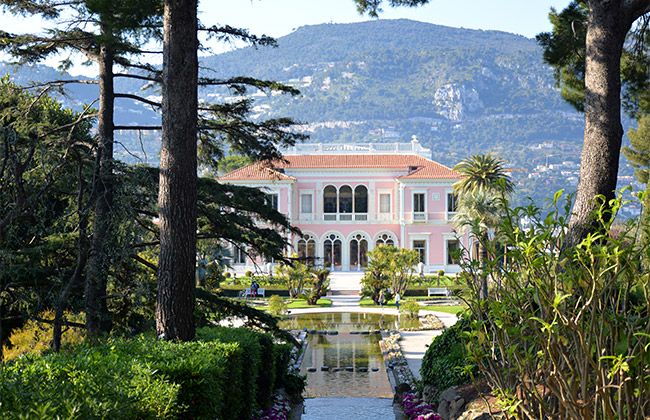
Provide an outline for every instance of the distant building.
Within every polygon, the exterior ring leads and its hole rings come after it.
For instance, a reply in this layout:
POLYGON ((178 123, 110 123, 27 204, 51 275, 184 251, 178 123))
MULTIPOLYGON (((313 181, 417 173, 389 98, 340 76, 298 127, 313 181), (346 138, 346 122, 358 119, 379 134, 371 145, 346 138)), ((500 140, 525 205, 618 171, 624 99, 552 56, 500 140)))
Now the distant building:
MULTIPOLYGON (((418 250, 427 272, 435 272, 441 269, 450 273, 459 272, 460 268, 452 256, 453 251, 462 246, 469 248, 468 234, 458 237, 451 222, 456 210, 456 201, 452 185, 460 179, 460 174, 423 156, 430 155, 430 150, 422 148, 415 139, 410 143, 385 144, 323 145, 306 144, 284 152, 286 161, 267 164, 257 163, 243 167, 221 177, 219 181, 263 189, 271 198, 270 202, 304 233, 302 237, 291 236, 292 251, 302 256, 314 258, 317 265, 333 270, 348 271, 362 271, 368 264, 367 252, 379 245, 386 244, 418 250)), ((242 252, 235 249, 233 255, 238 271, 244 271, 266 262, 247 260, 242 252)))

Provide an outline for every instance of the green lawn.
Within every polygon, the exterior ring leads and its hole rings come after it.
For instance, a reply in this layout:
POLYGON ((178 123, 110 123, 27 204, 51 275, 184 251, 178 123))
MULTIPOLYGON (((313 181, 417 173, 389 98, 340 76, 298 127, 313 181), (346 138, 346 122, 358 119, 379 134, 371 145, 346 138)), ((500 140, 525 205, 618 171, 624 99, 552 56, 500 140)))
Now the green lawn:
POLYGON ((287 308, 290 309, 308 308, 321 307, 330 307, 332 303, 330 299, 324 298, 320 298, 315 305, 308 305, 305 299, 299 299, 287 300, 287 308))
MULTIPOLYGON (((421 307, 421 310, 427 310, 443 312, 454 314, 456 314, 466 309, 468 307, 464 304, 459 305, 436 305, 421 307)), ((373 301, 369 298, 365 297, 360 299, 360 307, 372 307, 377 308, 381 305, 374 305, 373 301)), ((432 300, 431 298, 421 297, 408 297, 402 300, 404 301, 409 300, 432 300)), ((393 299, 386 304, 383 305, 386 307, 396 307, 393 299)))

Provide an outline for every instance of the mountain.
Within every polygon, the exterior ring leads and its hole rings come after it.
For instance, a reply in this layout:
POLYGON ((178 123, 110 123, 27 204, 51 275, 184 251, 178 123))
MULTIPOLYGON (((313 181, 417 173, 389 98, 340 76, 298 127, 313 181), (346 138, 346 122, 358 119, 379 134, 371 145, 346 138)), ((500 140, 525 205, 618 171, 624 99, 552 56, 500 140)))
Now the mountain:
MULTIPOLYGON (((347 24, 327 24, 304 26, 278 39, 278 47, 244 48, 200 59, 204 76, 219 78, 243 75, 278 81, 300 88, 301 94, 295 97, 249 92, 255 100, 255 118, 290 116, 304 123, 298 129, 311 134, 311 142, 408 142, 415 135, 424 146, 431 149, 433 159, 450 166, 471 154, 495 152, 512 164, 522 194, 534 195, 537 201, 564 187, 575 188, 575 166, 579 163, 583 129, 583 117, 562 101, 549 67, 543 63, 540 49, 534 40, 503 32, 452 28, 409 20, 377 20, 347 24), (559 168, 565 163, 566 170, 555 176, 550 168, 559 168)), ((147 106, 118 99, 116 124, 156 124, 160 118, 147 106)), ((120 141, 141 157, 146 152, 150 162, 158 148, 157 136, 153 133, 141 140, 132 134, 122 133, 120 141)), ((206 101, 228 101, 237 98, 225 88, 210 87, 201 91, 200 98, 206 101)), ((134 80, 118 79, 116 90, 138 93, 156 99, 157 91, 141 91, 143 84, 134 80)), ((72 105, 91 101, 96 94, 96 86, 85 85, 76 88, 72 105)), ((35 74, 44 79, 47 72, 41 65, 30 71, 20 70, 14 77, 24 79, 35 74)), ((624 164, 624 175, 632 171, 624 164)), ((121 158, 132 159, 125 151, 121 158)))

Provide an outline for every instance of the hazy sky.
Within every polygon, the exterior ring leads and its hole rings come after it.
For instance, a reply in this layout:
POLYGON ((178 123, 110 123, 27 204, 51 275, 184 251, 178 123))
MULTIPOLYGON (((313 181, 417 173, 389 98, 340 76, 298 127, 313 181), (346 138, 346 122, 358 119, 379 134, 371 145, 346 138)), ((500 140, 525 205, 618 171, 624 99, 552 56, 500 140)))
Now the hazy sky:
MULTIPOLYGON (((264 34, 276 37, 288 34, 300 26, 330 22, 345 23, 369 20, 369 16, 359 16, 353 0, 204 0, 199 3, 201 21, 206 25, 219 24, 228 24, 232 26, 247 28, 254 34, 264 34)), ((552 6, 560 10, 568 4, 570 0, 431 0, 429 4, 415 8, 385 6, 380 19, 406 18, 448 26, 490 30, 499 30, 534 37, 537 33, 550 30, 547 14, 552 6)), ((0 15, 0 29, 9 32, 36 32, 43 26, 38 19, 22 19, 5 13, 0 15)), ((224 47, 214 44, 214 52, 222 52, 224 47)), ((86 74, 93 73, 92 69, 76 69, 86 74)))

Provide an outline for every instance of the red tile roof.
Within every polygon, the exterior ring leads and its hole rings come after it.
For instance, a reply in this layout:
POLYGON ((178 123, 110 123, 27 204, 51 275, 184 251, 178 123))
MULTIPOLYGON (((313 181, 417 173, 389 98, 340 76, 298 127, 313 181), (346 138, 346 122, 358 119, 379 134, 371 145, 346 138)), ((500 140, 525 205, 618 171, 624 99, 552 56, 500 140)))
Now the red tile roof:
POLYGON ((270 167, 265 163, 260 162, 252 164, 237 169, 218 178, 218 180, 295 180, 295 178, 286 175, 270 167))
POLYGON ((290 155, 284 157, 285 161, 257 163, 240 168, 219 178, 219 180, 267 180, 271 179, 288 180, 296 179, 278 171, 286 169, 325 169, 381 168, 402 170, 406 172, 413 168, 418 168, 398 178, 400 179, 457 179, 462 177, 459 173, 443 165, 425 158, 418 155, 382 155, 290 155))

